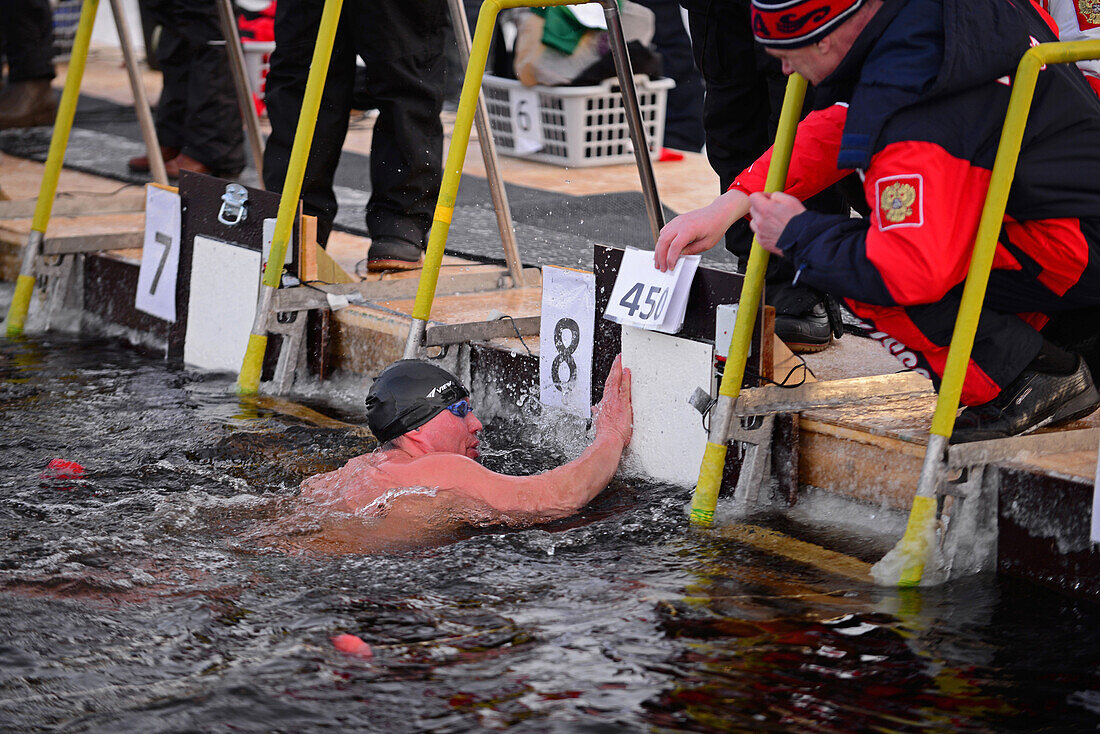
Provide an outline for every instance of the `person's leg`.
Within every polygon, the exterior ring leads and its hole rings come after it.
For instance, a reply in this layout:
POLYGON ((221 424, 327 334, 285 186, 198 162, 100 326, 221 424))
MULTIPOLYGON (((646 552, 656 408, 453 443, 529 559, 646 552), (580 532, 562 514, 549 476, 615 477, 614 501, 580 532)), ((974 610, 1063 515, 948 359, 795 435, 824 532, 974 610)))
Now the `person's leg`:
MULTIPOLYGON (((265 98, 271 129, 264 152, 264 179, 267 190, 278 192, 283 190, 323 7, 322 0, 280 0, 276 8, 275 27, 276 47, 270 58, 270 69, 266 79, 265 98)), ((355 80, 355 57, 347 28, 351 24, 367 22, 359 13, 357 3, 345 2, 333 50, 301 190, 305 213, 318 217, 318 241, 323 245, 327 242, 337 210, 333 181, 348 127, 353 85, 355 80)))
POLYGON ((50 84, 55 75, 52 59, 53 34, 52 15, 48 0, 0 0, 0 12, 4 20, 4 52, 8 65, 8 82, 0 93, 0 129, 53 124, 56 113, 56 98, 50 84))
MULTIPOLYGON (((162 72, 162 89, 154 111, 155 125, 162 158, 166 163, 178 156, 185 140, 187 79, 188 75, 187 50, 175 18, 176 9, 175 0, 144 0, 141 5, 143 18, 147 18, 151 28, 150 34, 158 37, 156 48, 150 47, 150 57, 155 60, 155 67, 162 72)), ((129 159, 128 164, 129 169, 136 172, 150 172, 149 156, 145 154, 129 159)))
POLYGON ((676 0, 636 0, 642 5, 650 9, 655 14, 655 31, 653 42, 662 58, 664 74, 675 81, 676 85, 668 92, 663 142, 666 147, 696 152, 702 148, 705 141, 702 118, 704 91, 702 77, 693 63, 691 42, 685 29, 679 5, 676 0))
POLYGON ((155 120, 158 140, 162 148, 174 149, 177 154, 186 142, 187 115, 187 97, 189 70, 188 56, 189 52, 177 18, 178 8, 176 0, 157 0, 148 2, 149 13, 160 30, 156 53, 157 63, 161 67, 162 89, 156 108, 155 120))
POLYGON ((371 154, 371 197, 366 209, 366 224, 373 241, 369 258, 372 267, 415 262, 426 245, 442 174, 442 127, 439 116, 442 107, 444 66, 443 27, 446 18, 443 0, 424 0, 414 3, 397 0, 370 0, 370 21, 358 27, 356 46, 367 67, 367 87, 380 112, 374 127, 371 154), (378 243, 390 242, 393 252, 383 252, 378 243))
MULTIPOLYGON (((986 308, 982 309, 960 399, 967 407, 957 419, 951 441, 956 443, 1015 435, 1049 423, 1060 423, 1091 413, 1100 403, 1100 399, 1084 360, 1047 339, 1031 324, 1046 321, 1037 313, 1027 318, 986 308)), ((869 305, 847 300, 849 308, 864 321, 869 336, 878 340, 907 367, 930 377, 938 391, 948 353, 962 291, 961 284, 936 303, 909 307, 869 305)))
POLYGON ((52 59, 53 35, 52 15, 48 0, 0 0, 0 10, 3 14, 5 27, 4 36, 5 40, 4 51, 8 65, 8 83, 32 80, 52 80, 56 77, 52 59))
POLYGON ((767 134, 767 121, 771 110, 766 79, 757 67, 748 3, 735 0, 683 0, 682 4, 688 9, 693 57, 705 83, 703 120, 706 136, 706 152, 712 167, 719 176, 721 191, 725 191, 736 176, 758 157, 770 144, 767 134))
MULTIPOLYGON (((175 19, 182 42, 179 52, 187 58, 173 58, 172 62, 186 65, 184 94, 186 108, 181 155, 196 161, 217 175, 236 175, 245 166, 243 127, 220 25, 214 0, 177 0, 175 19)), ((180 157, 181 167, 185 159, 180 157)))

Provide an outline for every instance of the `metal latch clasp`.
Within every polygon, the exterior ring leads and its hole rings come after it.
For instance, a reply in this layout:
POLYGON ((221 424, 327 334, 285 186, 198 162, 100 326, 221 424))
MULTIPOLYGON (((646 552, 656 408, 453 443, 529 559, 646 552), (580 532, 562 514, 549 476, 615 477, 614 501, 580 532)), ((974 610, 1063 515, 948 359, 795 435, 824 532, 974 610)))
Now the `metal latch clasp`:
POLYGON ((239 183, 231 183, 226 186, 225 192, 221 198, 223 203, 218 214, 218 221, 229 226, 236 226, 246 219, 247 214, 246 205, 248 201, 248 190, 239 183))

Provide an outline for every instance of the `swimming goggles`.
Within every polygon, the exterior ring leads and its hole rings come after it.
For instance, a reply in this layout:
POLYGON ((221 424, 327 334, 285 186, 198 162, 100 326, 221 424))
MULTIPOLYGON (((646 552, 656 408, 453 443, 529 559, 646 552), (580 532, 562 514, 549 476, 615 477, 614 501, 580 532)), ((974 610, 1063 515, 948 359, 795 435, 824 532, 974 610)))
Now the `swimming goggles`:
POLYGON ((459 401, 448 406, 446 409, 458 418, 464 418, 469 413, 474 410, 466 398, 459 401))

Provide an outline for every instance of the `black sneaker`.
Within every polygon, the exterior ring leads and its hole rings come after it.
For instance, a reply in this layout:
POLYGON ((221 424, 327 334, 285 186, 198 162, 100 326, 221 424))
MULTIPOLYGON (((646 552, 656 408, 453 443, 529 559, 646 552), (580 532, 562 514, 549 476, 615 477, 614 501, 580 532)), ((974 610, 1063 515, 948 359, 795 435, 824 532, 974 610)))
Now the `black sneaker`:
POLYGON ((776 314, 774 328, 776 334, 794 353, 812 353, 821 351, 830 346, 833 336, 833 330, 825 304, 821 302, 802 315, 776 314))
POLYGON ((982 405, 965 408, 957 418, 950 440, 952 444, 992 439, 1024 434, 1046 425, 1057 425, 1088 416, 1100 405, 1100 396, 1085 362, 1078 356, 1076 371, 1065 375, 1050 374, 1028 369, 1005 387, 995 399, 982 405))
POLYGON ((363 275, 361 271, 365 262, 366 271, 373 272, 400 270, 409 270, 419 268, 424 251, 418 246, 403 240, 392 238, 373 239, 368 251, 366 260, 357 264, 356 269, 358 274, 363 275))

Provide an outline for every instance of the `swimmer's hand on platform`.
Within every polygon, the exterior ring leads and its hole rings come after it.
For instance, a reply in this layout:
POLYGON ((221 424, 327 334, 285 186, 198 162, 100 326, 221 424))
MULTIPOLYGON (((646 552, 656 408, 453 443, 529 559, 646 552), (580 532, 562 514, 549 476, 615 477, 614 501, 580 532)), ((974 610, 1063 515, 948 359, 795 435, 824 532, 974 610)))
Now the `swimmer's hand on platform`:
POLYGON ((629 445, 632 435, 631 372, 622 366, 622 356, 620 353, 615 359, 604 385, 603 398, 595 409, 595 426, 597 439, 615 438, 620 439, 624 448, 629 445))
POLYGON ((681 255, 695 255, 711 249, 720 242, 730 226, 749 212, 749 197, 741 191, 734 189, 725 193, 706 206, 683 214, 670 221, 661 231, 656 244, 654 262, 656 268, 663 272, 673 269, 681 255))

